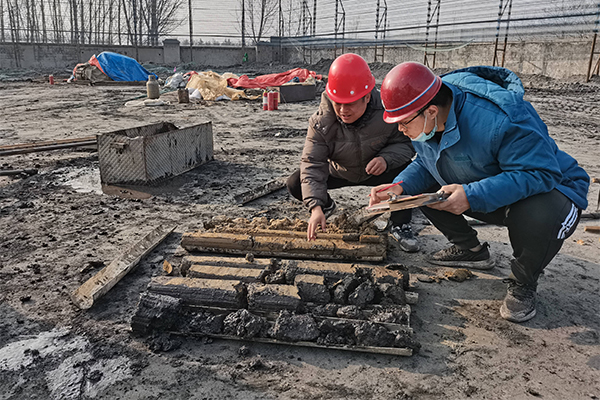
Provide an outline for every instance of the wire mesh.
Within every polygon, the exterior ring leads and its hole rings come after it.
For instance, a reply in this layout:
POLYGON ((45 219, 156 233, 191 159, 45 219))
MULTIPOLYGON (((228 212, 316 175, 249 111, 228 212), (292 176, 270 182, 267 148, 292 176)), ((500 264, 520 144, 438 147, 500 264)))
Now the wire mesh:
MULTIPOLYGON (((158 45, 162 39, 176 38, 188 45, 191 38, 194 44, 240 45, 244 33, 245 43, 254 44, 260 41, 268 41, 271 36, 281 36, 302 46, 331 47, 340 44, 347 46, 370 46, 383 43, 391 45, 424 43, 427 28, 437 30, 437 42, 444 44, 493 41, 501 28, 509 22, 507 14, 500 17, 498 11, 501 0, 441 0, 437 19, 427 22, 428 5, 438 1, 410 0, 384 2, 376 0, 224 0, 217 2, 196 0, 26 0, 23 8, 23 0, 0 0, 0 42, 108 44, 137 45, 141 46, 158 45), (242 1, 244 5, 245 29, 242 29, 242 1), (381 25, 381 16, 386 13, 385 27, 381 25)), ((598 25, 600 3, 596 0, 515 0, 510 13, 510 40, 530 40, 548 38, 590 37, 598 25)))

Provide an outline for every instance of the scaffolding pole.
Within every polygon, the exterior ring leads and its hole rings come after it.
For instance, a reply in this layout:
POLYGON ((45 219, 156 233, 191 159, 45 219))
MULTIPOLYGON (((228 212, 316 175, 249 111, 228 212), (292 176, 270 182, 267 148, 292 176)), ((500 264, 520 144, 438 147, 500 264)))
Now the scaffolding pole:
POLYGON ((512 0, 508 0, 504 4, 503 0, 499 0, 499 6, 497 22, 496 35, 495 41, 493 62, 492 65, 497 67, 499 64, 499 60, 498 53, 502 51, 502 57, 500 66, 504 68, 505 62, 505 58, 507 46, 509 26, 511 15, 512 4, 512 0), (503 46, 500 50, 499 46, 501 23, 503 22, 502 18, 507 10, 506 26, 503 43, 503 46))
POLYGON ((312 57, 313 55, 313 43, 316 33, 316 29, 317 9, 317 0, 313 0, 313 5, 312 24, 312 28, 310 52, 310 62, 312 65, 313 61, 312 57))
POLYGON ((377 62, 378 60, 383 63, 384 62, 385 44, 385 39, 387 27, 387 1, 383 0, 383 5, 381 14, 380 18, 380 0, 377 0, 376 13, 375 37, 374 52, 374 61, 377 62), (378 46, 378 40, 381 34, 382 43, 381 46, 378 46))
POLYGON ((432 0, 428 0, 428 9, 426 30, 425 39, 425 49, 424 60, 423 64, 427 66, 432 69, 435 69, 435 64, 437 44, 439 23, 439 19, 441 0, 434 0, 436 3, 435 8, 431 11, 432 4, 432 0), (431 27, 431 23, 434 17, 436 18, 435 29, 435 34, 433 46, 433 51, 431 52, 428 51, 429 32, 431 27), (431 56, 431 64, 430 60, 429 56, 431 56))
POLYGON ((283 43, 284 27, 284 20, 282 4, 282 0, 278 0, 278 56, 279 56, 277 61, 282 62, 283 62, 284 57, 283 56, 283 46, 282 41, 283 43))
POLYGON ((337 58, 338 46, 338 34, 341 35, 342 41, 341 51, 340 55, 344 53, 344 46, 345 24, 345 17, 346 15, 342 0, 336 0, 335 7, 335 12, 334 47, 334 58, 337 58), (339 8, 342 8, 340 13, 339 8), (341 27, 341 34, 340 31, 340 25, 341 27))
POLYGON ((590 56, 586 78, 586 82, 590 82, 592 75, 600 75, 600 57, 593 68, 594 59, 595 55, 600 54, 600 50, 596 49, 597 38, 600 25, 600 1, 597 5, 598 10, 596 15, 595 26, 593 32, 593 36, 591 49, 590 56))
POLYGON ((303 62, 306 63, 310 61, 306 61, 312 58, 312 43, 307 51, 306 40, 308 36, 311 28, 312 22, 312 18, 308 4, 308 0, 303 0, 302 5, 302 14, 301 12, 303 35, 303 42, 302 40, 303 46, 302 45, 303 62))

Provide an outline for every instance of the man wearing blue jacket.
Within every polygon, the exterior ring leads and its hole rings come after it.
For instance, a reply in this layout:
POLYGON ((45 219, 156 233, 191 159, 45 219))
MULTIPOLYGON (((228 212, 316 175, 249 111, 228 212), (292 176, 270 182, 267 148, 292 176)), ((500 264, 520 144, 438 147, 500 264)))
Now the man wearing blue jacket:
POLYGON ((435 253, 429 261, 437 265, 488 269, 493 267, 487 243, 480 243, 475 230, 470 227, 463 214, 489 223, 507 226, 513 251, 507 294, 500 309, 501 316, 510 321, 523 323, 536 315, 536 289, 539 276, 577 226, 582 210, 586 209, 589 177, 571 156, 560 150, 548 134, 547 128, 531 104, 523 100, 524 89, 518 77, 512 71, 496 67, 470 67, 437 77, 424 65, 410 62, 397 65, 387 75, 381 87, 381 97, 385 108, 384 119, 386 123, 398 123, 398 129, 411 139, 418 157, 394 179, 403 183, 381 193, 382 185, 372 189, 370 203, 374 204, 387 198, 389 193, 411 195, 440 190, 450 195, 446 201, 420 209, 451 243, 451 247, 435 253))

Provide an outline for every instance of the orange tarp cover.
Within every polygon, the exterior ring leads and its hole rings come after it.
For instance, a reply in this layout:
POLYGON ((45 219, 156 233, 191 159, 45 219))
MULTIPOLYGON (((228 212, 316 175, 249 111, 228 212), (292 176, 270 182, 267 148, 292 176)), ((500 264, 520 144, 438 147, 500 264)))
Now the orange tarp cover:
POLYGON ((313 71, 301 68, 296 68, 280 73, 270 74, 257 76, 256 78, 249 78, 246 74, 238 78, 232 77, 227 79, 228 86, 242 88, 254 88, 263 89, 268 87, 279 86, 291 81, 302 82, 306 81, 310 77, 320 80, 322 79, 322 75, 318 75, 313 71), (296 81, 295 78, 299 78, 296 81))

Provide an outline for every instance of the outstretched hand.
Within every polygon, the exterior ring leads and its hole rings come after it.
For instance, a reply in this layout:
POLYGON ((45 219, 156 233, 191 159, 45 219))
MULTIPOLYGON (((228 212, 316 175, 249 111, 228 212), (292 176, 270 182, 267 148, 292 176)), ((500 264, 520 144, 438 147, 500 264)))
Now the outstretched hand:
POLYGON ((320 206, 315 206, 311 211, 311 216, 308 223, 307 236, 307 241, 316 240, 316 231, 319 226, 321 226, 322 231, 326 233, 326 218, 320 206))
POLYGON ((465 192, 463 186, 459 184, 448 185, 442 186, 440 190, 450 195, 446 201, 429 205, 428 207, 435 209, 444 211, 459 215, 470 209, 470 205, 465 192))

